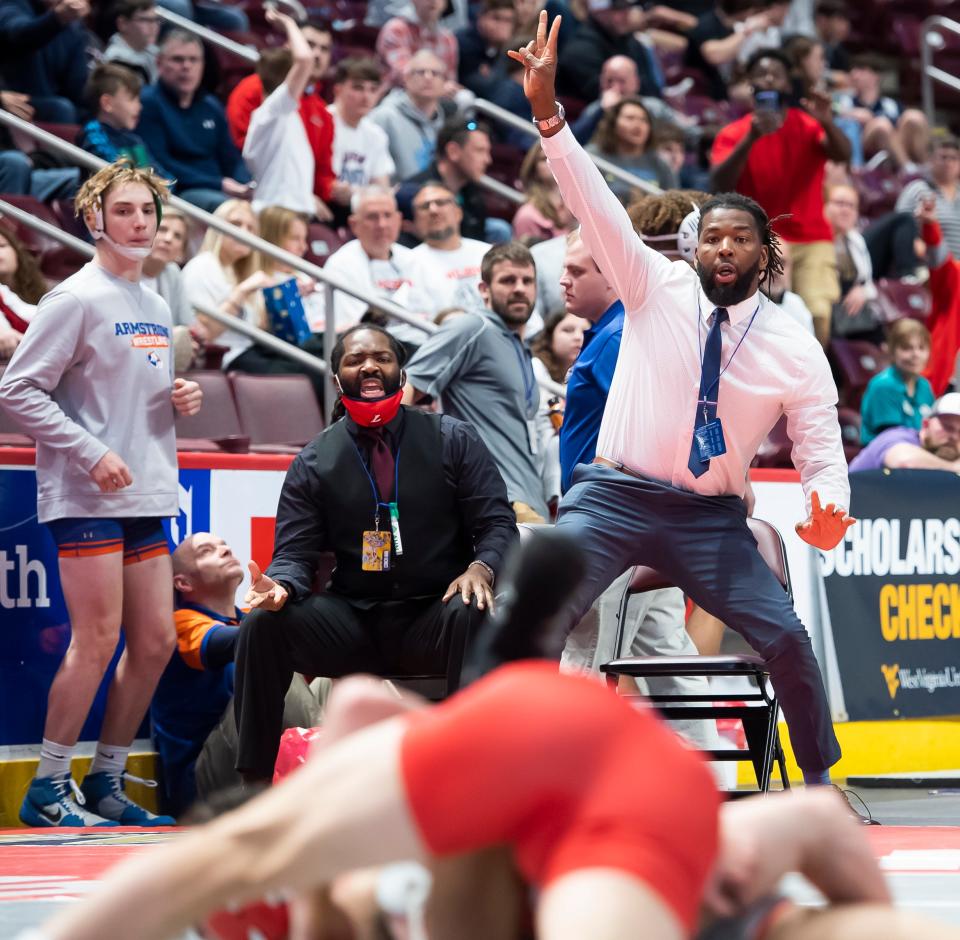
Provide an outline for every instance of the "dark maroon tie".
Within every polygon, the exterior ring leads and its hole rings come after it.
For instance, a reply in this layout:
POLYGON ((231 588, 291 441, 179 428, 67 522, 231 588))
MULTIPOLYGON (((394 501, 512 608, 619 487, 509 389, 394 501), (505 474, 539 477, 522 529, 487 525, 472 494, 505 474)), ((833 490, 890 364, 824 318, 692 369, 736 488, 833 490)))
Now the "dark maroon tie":
POLYGON ((376 483, 380 502, 388 503, 394 498, 395 462, 388 438, 385 434, 383 429, 372 429, 364 428, 361 433, 369 448, 369 465, 376 483))

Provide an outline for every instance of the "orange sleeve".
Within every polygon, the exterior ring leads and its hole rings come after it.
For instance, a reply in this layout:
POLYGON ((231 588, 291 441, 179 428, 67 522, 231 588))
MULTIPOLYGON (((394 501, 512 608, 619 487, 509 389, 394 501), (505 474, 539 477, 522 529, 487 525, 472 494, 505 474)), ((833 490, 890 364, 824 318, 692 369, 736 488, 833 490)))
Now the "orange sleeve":
POLYGON ((204 670, 201 655, 203 641, 208 632, 221 624, 200 612, 189 609, 177 609, 174 614, 178 650, 185 663, 192 668, 200 671, 204 670))

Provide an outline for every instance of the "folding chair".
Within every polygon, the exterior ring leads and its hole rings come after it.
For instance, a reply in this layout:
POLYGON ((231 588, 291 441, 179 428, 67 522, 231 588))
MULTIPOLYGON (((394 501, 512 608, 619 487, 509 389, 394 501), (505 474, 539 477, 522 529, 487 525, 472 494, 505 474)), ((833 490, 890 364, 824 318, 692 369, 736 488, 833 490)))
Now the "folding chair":
MULTIPOLYGON (((769 791, 774 759, 777 763, 783 787, 790 788, 776 721, 779 710, 777 697, 768 690, 769 672, 763 659, 756 655, 687 656, 665 657, 621 657, 629 598, 635 594, 675 586, 654 569, 637 565, 623 594, 618 615, 618 627, 615 648, 618 658, 600 667, 611 687, 616 687, 620 676, 649 679, 673 676, 746 677, 754 683, 756 690, 712 691, 706 694, 687 693, 655 694, 628 697, 648 700, 664 718, 675 720, 732 718, 741 720, 747 744, 746 749, 728 748, 711 750, 704 753, 709 759, 721 761, 749 761, 753 764, 759 791, 769 791)), ((747 520, 761 555, 792 601, 793 596, 785 548, 779 532, 768 522, 752 518, 747 520)))

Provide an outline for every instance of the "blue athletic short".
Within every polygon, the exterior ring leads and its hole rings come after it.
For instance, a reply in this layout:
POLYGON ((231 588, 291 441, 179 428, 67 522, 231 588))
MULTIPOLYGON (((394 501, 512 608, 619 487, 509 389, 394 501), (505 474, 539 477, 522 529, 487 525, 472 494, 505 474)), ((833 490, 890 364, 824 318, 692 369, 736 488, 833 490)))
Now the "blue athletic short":
POLYGON ((142 518, 64 518, 47 523, 57 545, 59 557, 77 558, 108 554, 123 551, 123 565, 129 565, 170 553, 168 544, 160 517, 142 518))

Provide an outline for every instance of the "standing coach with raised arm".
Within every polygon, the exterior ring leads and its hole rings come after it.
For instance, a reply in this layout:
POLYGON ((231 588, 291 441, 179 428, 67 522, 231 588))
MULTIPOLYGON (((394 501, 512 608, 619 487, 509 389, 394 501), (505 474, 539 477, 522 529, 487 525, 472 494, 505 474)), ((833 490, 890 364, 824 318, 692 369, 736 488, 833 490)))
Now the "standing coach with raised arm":
POLYGON ((621 349, 592 465, 579 465, 561 506, 558 526, 569 533, 586 554, 588 573, 565 613, 571 629, 613 579, 632 564, 653 565, 705 609, 739 631, 766 661, 789 727, 794 753, 808 783, 829 783, 829 769, 840 757, 821 674, 808 635, 778 581, 766 566, 747 525, 743 497, 747 468, 768 432, 785 413, 810 514, 796 529, 804 540, 827 551, 838 543, 853 520, 846 518, 849 487, 836 410, 837 392, 820 345, 759 294, 759 284, 781 267, 779 245, 763 209, 747 197, 727 193, 711 198, 702 208, 695 270, 643 246, 625 211, 565 123, 562 107, 554 100, 559 17, 547 35, 547 16, 542 12, 536 40, 509 55, 525 65, 524 88, 541 134, 543 148, 566 203, 581 223, 581 237, 626 310, 621 349))

